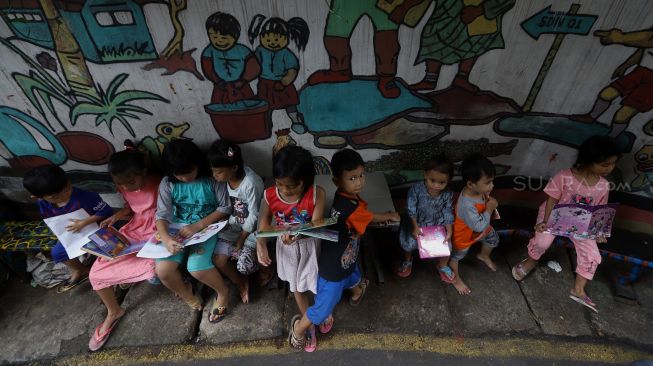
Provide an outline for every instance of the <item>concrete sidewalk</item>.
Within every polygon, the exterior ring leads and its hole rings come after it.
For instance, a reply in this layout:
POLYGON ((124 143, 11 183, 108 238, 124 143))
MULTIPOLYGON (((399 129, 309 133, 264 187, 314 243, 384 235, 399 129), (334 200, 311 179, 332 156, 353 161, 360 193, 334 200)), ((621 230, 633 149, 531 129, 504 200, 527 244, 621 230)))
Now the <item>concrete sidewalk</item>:
MULTIPOLYGON (((613 341, 626 343, 650 354, 653 349, 653 276, 646 276, 635 286, 641 305, 629 305, 616 302, 604 273, 606 263, 588 287, 588 293, 598 305, 599 315, 568 299, 568 294, 574 275, 566 248, 552 248, 535 272, 520 284, 510 276, 510 266, 525 256, 525 241, 504 243, 493 255, 498 267, 496 274, 491 272, 471 254, 461 264, 461 274, 473 292, 468 296, 460 296, 452 286, 448 286, 440 281, 433 262, 416 261, 411 278, 401 279, 391 274, 397 247, 389 243, 379 245, 386 283, 378 286, 374 273, 368 273, 372 284, 363 302, 357 309, 348 305, 346 295, 335 311, 335 329, 350 332, 408 334, 462 338, 469 337, 544 337, 566 339, 577 337, 598 342, 613 341), (559 262, 563 269, 559 274, 544 265, 549 259, 559 262)), ((129 289, 121 302, 127 313, 113 332, 105 348, 190 344, 218 344, 274 338, 280 339, 285 334, 287 322, 296 311, 294 300, 285 290, 252 288, 251 303, 245 306, 237 300, 236 291, 232 290, 229 314, 220 324, 209 324, 206 310, 202 313, 194 312, 162 286, 140 283, 129 289)), ((86 353, 89 337, 105 315, 100 300, 87 283, 66 294, 13 282, 0 293, 0 338, 3 344, 0 361, 4 363, 46 359, 86 353)), ((206 304, 210 305, 212 294, 205 293, 206 304)))

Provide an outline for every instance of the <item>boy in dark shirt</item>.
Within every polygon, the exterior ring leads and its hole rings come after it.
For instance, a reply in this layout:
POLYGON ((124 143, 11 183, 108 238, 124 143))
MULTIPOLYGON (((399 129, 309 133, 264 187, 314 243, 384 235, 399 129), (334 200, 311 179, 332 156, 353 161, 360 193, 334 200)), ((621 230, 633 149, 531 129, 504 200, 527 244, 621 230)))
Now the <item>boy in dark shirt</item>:
MULTIPOLYGON (((66 174, 60 167, 53 165, 45 165, 28 170, 23 179, 23 186, 37 201, 40 213, 43 218, 48 218, 73 212, 83 208, 88 213, 89 217, 83 220, 74 220, 66 227, 68 231, 77 232, 86 226, 94 222, 98 222, 112 215, 113 209, 96 193, 83 190, 72 186, 66 174)), ((81 263, 77 258, 70 259, 60 241, 51 250, 52 257, 55 263, 63 262, 71 272, 71 278, 57 289, 59 293, 68 291, 88 278, 89 268, 81 263)))
POLYGON ((364 162, 358 153, 350 149, 345 149, 334 154, 331 163, 334 183, 337 187, 331 210, 331 216, 336 217, 338 221, 332 228, 338 230, 339 238, 337 243, 323 241, 318 262, 319 274, 317 293, 314 304, 309 308, 304 316, 295 315, 290 323, 289 340, 291 347, 299 350, 303 348, 311 353, 315 349, 316 344, 312 347, 304 347, 304 335, 311 326, 318 325, 321 333, 326 333, 331 330, 334 320, 331 314, 345 289, 351 289, 352 293, 349 303, 353 306, 357 306, 365 294, 369 281, 361 276, 358 261, 361 236, 370 222, 400 221, 398 212, 374 213, 367 210, 367 203, 358 196, 365 183, 364 162))

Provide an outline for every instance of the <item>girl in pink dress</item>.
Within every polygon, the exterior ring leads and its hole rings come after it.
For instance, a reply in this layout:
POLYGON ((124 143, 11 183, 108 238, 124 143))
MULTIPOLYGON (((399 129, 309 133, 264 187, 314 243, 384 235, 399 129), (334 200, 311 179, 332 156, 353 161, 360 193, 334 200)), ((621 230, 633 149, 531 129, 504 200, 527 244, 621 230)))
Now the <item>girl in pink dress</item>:
MULTIPOLYGON (((101 228, 108 226, 129 215, 133 215, 129 222, 118 230, 132 243, 136 243, 146 241, 156 232, 155 215, 157 204, 158 189, 161 178, 147 173, 144 156, 135 150, 125 150, 112 155, 109 162, 108 167, 113 180, 125 201, 125 206, 100 224, 101 228)), ((125 312, 118 303, 113 289, 114 285, 133 283, 145 280, 152 280, 155 276, 155 263, 153 259, 141 258, 133 254, 111 260, 99 258, 95 261, 90 271, 89 278, 93 288, 100 297, 107 309, 107 315, 104 321, 97 326, 89 342, 89 350, 95 351, 101 348, 106 342, 111 332, 125 312)))
MULTIPOLYGON (((607 204, 610 184, 604 177, 611 173, 620 155, 619 150, 611 137, 605 136, 592 136, 582 143, 579 149, 577 160, 572 169, 565 169, 557 173, 544 188, 544 192, 550 197, 540 206, 535 227, 535 236, 528 242, 528 257, 512 268, 512 275, 519 282, 534 269, 538 261, 555 239, 555 235, 545 232, 546 224, 555 204, 571 204, 598 205, 607 204)), ((570 292, 571 299, 597 312, 596 304, 588 297, 585 291, 586 284, 592 279, 597 268, 601 261, 601 257, 597 244, 607 242, 606 238, 600 237, 595 240, 589 239, 571 239, 574 245, 577 257, 576 276, 575 283, 570 292)))

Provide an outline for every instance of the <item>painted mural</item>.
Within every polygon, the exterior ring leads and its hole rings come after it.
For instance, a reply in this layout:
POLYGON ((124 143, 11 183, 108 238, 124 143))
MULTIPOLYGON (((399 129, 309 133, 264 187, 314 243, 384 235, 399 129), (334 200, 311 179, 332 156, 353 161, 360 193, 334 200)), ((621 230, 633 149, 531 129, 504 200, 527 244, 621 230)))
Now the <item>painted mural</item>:
POLYGON ((4 174, 19 177, 23 169, 49 162, 76 172, 104 172, 108 157, 130 139, 155 162, 168 140, 186 137, 205 147, 218 137, 240 142, 253 167, 268 176, 271 153, 290 143, 303 146, 314 152, 316 171, 328 175, 328 159, 337 149, 349 146, 359 150, 372 170, 383 171, 392 185, 399 186, 420 179, 422 164, 434 153, 445 152, 457 163, 468 153, 481 152, 493 159, 502 174, 549 174, 571 163, 574 149, 587 137, 598 133, 614 136, 624 151, 619 178, 633 194, 653 197, 653 31, 645 19, 653 19, 653 4, 645 1, 623 2, 618 10, 607 0, 573 4, 561 1, 467 0, 271 0, 258 2, 185 0, 0 0, 0 51, 3 55, 0 103, 0 169, 4 174))

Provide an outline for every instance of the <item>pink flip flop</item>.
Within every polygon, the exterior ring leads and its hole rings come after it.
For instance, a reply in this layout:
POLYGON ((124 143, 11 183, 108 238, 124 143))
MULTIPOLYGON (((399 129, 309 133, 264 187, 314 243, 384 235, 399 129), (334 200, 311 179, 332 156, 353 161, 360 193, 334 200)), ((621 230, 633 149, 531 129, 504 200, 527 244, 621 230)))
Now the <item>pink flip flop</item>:
POLYGON ((439 268, 438 271, 441 280, 446 283, 451 284, 455 281, 455 274, 449 266, 444 266, 446 267, 439 268))
POLYGON ((118 323, 122 316, 116 319, 106 331, 106 332, 100 335, 100 330, 104 323, 104 322, 100 323, 96 328, 89 342, 89 350, 94 352, 102 348, 107 341, 112 331, 118 323))
POLYGON ((329 317, 323 323, 319 325, 319 332, 322 334, 326 334, 330 332, 333 327, 335 320, 332 315, 329 315, 329 317), (330 323, 329 320, 329 319, 331 319, 330 323))

